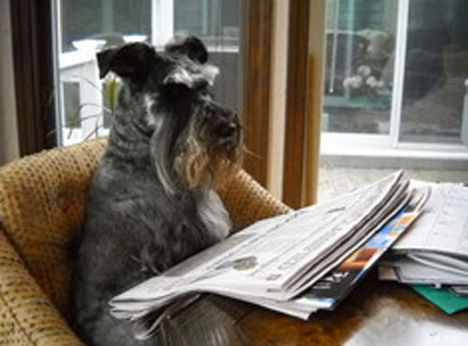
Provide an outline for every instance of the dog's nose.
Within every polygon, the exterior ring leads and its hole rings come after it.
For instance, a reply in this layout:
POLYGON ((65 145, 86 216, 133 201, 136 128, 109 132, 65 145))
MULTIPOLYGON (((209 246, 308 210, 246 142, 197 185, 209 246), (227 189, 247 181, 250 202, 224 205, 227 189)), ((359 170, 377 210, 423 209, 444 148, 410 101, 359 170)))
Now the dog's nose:
POLYGON ((224 139, 232 137, 236 133, 238 125, 234 122, 229 122, 218 127, 217 132, 217 133, 220 138, 224 138, 224 139))

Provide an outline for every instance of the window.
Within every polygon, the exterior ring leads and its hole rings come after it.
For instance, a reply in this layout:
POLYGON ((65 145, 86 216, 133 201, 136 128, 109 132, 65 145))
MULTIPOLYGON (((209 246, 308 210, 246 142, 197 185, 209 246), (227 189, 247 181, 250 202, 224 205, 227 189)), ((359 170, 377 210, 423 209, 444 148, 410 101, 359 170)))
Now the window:
POLYGON ((380 1, 368 0, 348 1, 332 0, 327 2, 326 39, 326 63, 324 109, 324 130, 330 132, 353 133, 377 133, 388 134, 391 108, 394 65, 394 47, 396 20, 396 7, 394 1, 380 1))
POLYGON ((326 62, 324 87, 318 200, 323 201, 390 173, 393 169, 406 168, 407 177, 432 181, 466 182, 466 170, 468 166, 468 99, 467 95, 468 75, 468 21, 468 2, 461 0, 438 1, 434 0, 326 0, 326 62))
MULTIPOLYGON (((125 42, 145 40, 159 48, 176 34, 187 30, 178 18, 181 9, 193 6, 192 1, 174 0, 95 0, 40 0, 34 1, 19 0, 10 2, 11 10, 13 42, 22 42, 13 46, 16 98, 20 152, 22 156, 60 145, 66 145, 108 133, 108 120, 103 119, 103 91, 94 60, 96 51, 113 42, 116 36, 125 42), (81 128, 71 129, 65 126, 64 83, 68 81, 78 82, 80 86, 81 128), (111 28, 112 36, 108 31, 100 28, 111 28), (91 16, 92 20, 85 20, 85 16, 91 16), (23 90, 32 90, 26 94, 23 90)), ((207 46, 213 61, 220 66, 221 74, 217 79, 214 95, 218 101, 229 104, 241 113, 247 128, 245 138, 248 147, 255 155, 246 156, 244 167, 262 184, 267 185, 266 172, 269 142, 263 139, 269 125, 268 120, 270 112, 271 36, 273 29, 273 0, 222 0, 198 2, 207 12, 210 5, 210 14, 205 15, 198 27, 210 28, 202 38, 207 46)), ((199 19, 191 18, 192 22, 199 19)))
POLYGON ((459 0, 400 0, 396 1, 376 0, 326 0, 327 9, 326 20, 327 38, 321 149, 325 162, 338 156, 353 158, 375 158, 373 165, 383 164, 391 158, 402 158, 400 165, 412 166, 416 161, 421 162, 426 158, 436 165, 443 161, 455 166, 468 165, 467 134, 468 111, 464 103, 468 73, 468 21, 468 2, 459 0))
POLYGON ((58 142, 64 145, 75 143, 96 136, 106 135, 110 126, 118 85, 108 78, 103 83, 99 80, 95 57, 96 52, 107 47, 114 46, 136 41, 145 41, 154 45, 159 49, 175 35, 190 34, 198 35, 204 42, 210 53, 210 61, 219 67, 221 72, 213 89, 215 99, 237 110, 240 98, 240 32, 240 0, 199 0, 195 1, 179 0, 139 0, 135 1, 121 0, 55 0, 57 36, 56 43, 57 64, 56 68, 60 86, 58 102, 62 103, 58 109, 81 117, 72 130, 63 114, 57 118, 59 123, 58 142), (81 90, 72 100, 66 81, 72 79, 76 81, 73 88, 81 90))
POLYGON ((229 45, 233 48, 238 46, 239 34, 239 15, 240 17, 239 1, 225 0, 179 0, 174 2, 174 30, 176 34, 190 33, 201 37, 212 45, 223 43, 227 46, 229 45))
POLYGON ((120 0, 59 0, 59 6, 61 25, 61 53, 70 52, 76 50, 74 43, 84 39, 106 40, 106 45, 117 45, 125 42, 123 35, 130 35, 134 34, 143 35, 149 37, 151 32, 151 0, 138 0, 134 1, 120 0))
POLYGON ((466 136, 461 133, 462 125, 468 121, 466 117, 468 109, 464 109, 465 84, 468 79, 468 23, 466 19, 468 15, 468 2, 457 0, 447 0, 443 2, 431 0, 410 0, 409 5, 406 54, 404 75, 402 111, 401 118, 401 141, 408 141, 430 143, 454 143, 461 144, 464 138, 467 145, 466 136))

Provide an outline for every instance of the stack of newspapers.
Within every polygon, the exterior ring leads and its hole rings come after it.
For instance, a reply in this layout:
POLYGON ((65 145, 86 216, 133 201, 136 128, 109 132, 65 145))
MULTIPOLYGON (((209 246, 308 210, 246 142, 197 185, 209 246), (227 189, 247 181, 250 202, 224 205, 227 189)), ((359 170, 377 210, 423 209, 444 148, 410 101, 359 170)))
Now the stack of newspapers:
POLYGON ((468 188, 459 184, 445 183, 440 184, 421 182, 413 182, 413 185, 423 185, 429 188, 430 193, 424 208, 424 212, 416 223, 412 226, 411 231, 404 235, 395 245, 379 266, 379 277, 383 280, 394 280, 408 284, 419 284, 432 285, 438 287, 447 287, 459 295, 468 295, 468 188))
POLYGON ((225 240, 184 261, 161 275, 150 279, 110 300, 111 313, 115 318, 132 320, 141 339, 151 336, 165 317, 182 309, 202 293, 211 293, 240 300, 306 320, 312 313, 320 309, 332 309, 355 286, 357 282, 419 215, 424 197, 424 189, 412 189, 401 170, 380 180, 326 203, 304 208, 287 214, 260 221, 234 234, 225 240))

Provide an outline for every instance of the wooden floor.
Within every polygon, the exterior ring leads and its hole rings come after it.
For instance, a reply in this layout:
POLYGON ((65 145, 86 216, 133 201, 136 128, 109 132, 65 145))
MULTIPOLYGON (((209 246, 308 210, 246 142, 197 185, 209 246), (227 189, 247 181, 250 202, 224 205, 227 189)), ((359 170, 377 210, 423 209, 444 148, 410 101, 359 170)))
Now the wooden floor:
MULTIPOLYGON (((367 183, 371 182, 387 175, 395 170, 389 169, 372 169, 333 167, 322 165, 319 169, 318 203, 323 202, 352 190, 367 183)), ((405 175, 411 178, 429 181, 444 182, 457 182, 468 183, 468 171, 442 170, 414 170, 405 170, 405 175)))

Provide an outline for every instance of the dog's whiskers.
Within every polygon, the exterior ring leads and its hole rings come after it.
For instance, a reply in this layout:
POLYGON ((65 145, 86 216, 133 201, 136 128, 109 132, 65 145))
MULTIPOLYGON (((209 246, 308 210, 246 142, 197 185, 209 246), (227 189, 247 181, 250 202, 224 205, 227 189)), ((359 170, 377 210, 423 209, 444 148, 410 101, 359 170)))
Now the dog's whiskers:
POLYGON ((246 146, 244 145, 243 149, 244 153, 255 158, 255 159, 262 160, 262 157, 251 150, 246 146))

